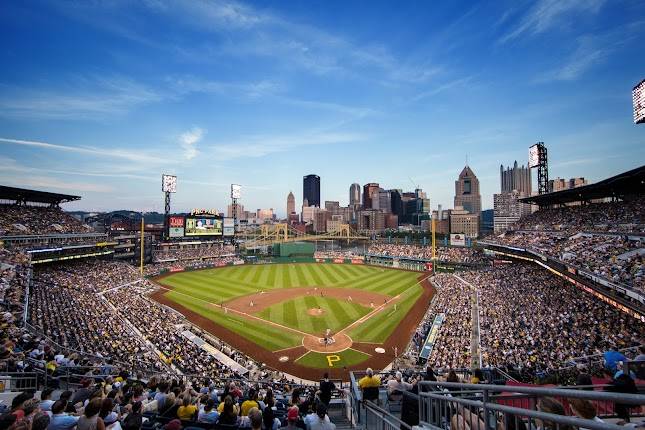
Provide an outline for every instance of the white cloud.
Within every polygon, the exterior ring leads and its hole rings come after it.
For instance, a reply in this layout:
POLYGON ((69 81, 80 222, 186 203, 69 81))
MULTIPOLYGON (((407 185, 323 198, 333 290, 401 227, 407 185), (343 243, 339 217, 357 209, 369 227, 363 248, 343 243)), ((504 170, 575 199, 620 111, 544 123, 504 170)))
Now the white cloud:
POLYGON ((31 147, 72 153, 124 159, 137 162, 156 163, 160 164, 169 162, 164 158, 160 158, 153 155, 146 154, 140 151, 133 151, 115 148, 105 149, 83 146, 71 146, 55 144, 45 142, 26 140, 13 139, 0 137, 0 144, 8 144, 31 147))
POLYGON ((44 119, 79 119, 98 118, 108 115, 123 114, 138 106, 162 100, 167 96, 130 79, 119 77, 107 78, 76 78, 74 82, 53 90, 49 89, 42 90, 1 85, 0 106, 0 116, 25 117, 44 119))
POLYGON ((184 151, 183 155, 186 160, 190 160, 194 158, 198 153, 196 145, 202 139, 204 132, 200 127, 194 127, 179 136, 180 145, 184 151))
POLYGON ((226 160, 244 157, 262 157, 276 153, 283 152, 303 146, 322 145, 345 144, 358 142, 366 140, 366 136, 354 133, 304 133, 299 135, 275 136, 266 136, 256 135, 244 137, 235 142, 223 143, 213 145, 213 150, 215 157, 219 160, 226 160))
POLYGON ((596 14, 607 0, 538 0, 528 12, 528 13, 521 18, 516 26, 509 32, 500 38, 499 42, 504 43, 517 38, 525 34, 540 34, 554 27, 563 23, 567 23, 571 20, 575 19, 576 15, 585 14, 596 14))

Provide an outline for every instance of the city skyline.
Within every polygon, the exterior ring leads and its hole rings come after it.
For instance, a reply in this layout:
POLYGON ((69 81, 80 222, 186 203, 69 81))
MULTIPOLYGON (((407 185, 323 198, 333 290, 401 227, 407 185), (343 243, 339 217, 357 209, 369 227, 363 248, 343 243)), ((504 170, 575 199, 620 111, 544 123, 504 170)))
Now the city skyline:
POLYGON ((68 210, 118 210, 163 211, 162 172, 178 176, 178 192, 172 198, 173 212, 205 207, 226 211, 231 183, 242 184, 242 203, 248 208, 276 208, 283 217, 285 194, 293 189, 297 211, 302 201, 300 178, 313 172, 321 177, 320 205, 328 200, 347 205, 349 184, 379 183, 383 189, 425 190, 433 206, 451 207, 456 177, 467 163, 479 177, 482 209, 493 208, 493 194, 500 192, 499 165, 526 164, 529 145, 543 140, 549 150, 549 177, 585 178, 591 183, 644 164, 645 154, 644 125, 633 125, 631 88, 643 79, 645 63, 640 42, 645 35, 645 14, 639 1, 574 0, 562 3, 544 0, 522 5, 515 2, 412 4, 372 3, 369 8, 337 2, 305 4, 163 0, 144 2, 69 3, 44 1, 5 3, 1 17, 0 59, 7 65, 0 73, 0 184, 79 195, 83 200, 65 205, 68 210))

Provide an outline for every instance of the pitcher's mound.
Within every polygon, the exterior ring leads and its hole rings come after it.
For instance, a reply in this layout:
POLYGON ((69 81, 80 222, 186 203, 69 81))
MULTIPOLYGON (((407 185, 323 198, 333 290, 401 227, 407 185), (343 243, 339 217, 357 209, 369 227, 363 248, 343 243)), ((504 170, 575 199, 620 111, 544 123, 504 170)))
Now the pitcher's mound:
POLYGON ((325 345, 322 338, 316 336, 310 335, 303 337, 303 346, 310 351, 325 353, 341 352, 351 347, 353 342, 351 338, 345 334, 332 334, 333 342, 325 345))
POLYGON ((309 310, 308 308, 307 314, 311 316, 321 316, 326 312, 322 309, 318 308, 310 308, 309 310))

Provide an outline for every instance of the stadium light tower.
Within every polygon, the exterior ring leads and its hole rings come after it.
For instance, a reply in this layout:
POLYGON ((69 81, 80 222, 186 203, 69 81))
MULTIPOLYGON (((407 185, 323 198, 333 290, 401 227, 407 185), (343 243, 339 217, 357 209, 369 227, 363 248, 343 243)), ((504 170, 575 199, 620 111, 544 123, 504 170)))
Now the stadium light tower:
POLYGON ((165 194, 165 200, 164 233, 164 239, 167 240, 169 235, 169 225, 170 203, 170 193, 176 193, 177 177, 173 175, 162 174, 162 190, 165 194))
POLYGON ((238 218, 237 214, 238 210, 238 201, 241 197, 241 185, 235 184, 231 184, 231 191, 232 207, 234 227, 234 236, 238 231, 238 218))
POLYGON ((548 168, 547 149, 543 142, 539 142, 529 147, 529 157, 528 164, 529 168, 537 167, 538 171, 538 194, 544 194, 548 193, 548 168))

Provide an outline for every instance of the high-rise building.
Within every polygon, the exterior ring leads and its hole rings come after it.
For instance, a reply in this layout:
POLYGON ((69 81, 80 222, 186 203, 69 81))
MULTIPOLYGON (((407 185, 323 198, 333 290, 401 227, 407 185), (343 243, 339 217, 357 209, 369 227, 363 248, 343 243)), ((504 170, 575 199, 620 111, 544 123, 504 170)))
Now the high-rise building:
POLYGON ((390 189, 391 198, 390 196, 391 204, 391 212, 398 216, 397 220, 402 220, 404 214, 402 200, 402 190, 398 189, 390 189))
POLYGON ((244 206, 241 204, 237 204, 236 208, 237 216, 234 216, 233 211, 233 205, 228 205, 227 210, 227 217, 232 218, 236 218, 239 220, 247 219, 247 217, 245 213, 244 206))
POLYGON ((463 234, 467 237, 471 238, 475 238, 479 235, 480 216, 474 213, 471 213, 460 206, 455 206, 450 215, 450 233, 456 233, 463 234))
POLYGON ((382 212, 386 213, 390 213, 391 211, 391 194, 390 190, 386 190, 380 189, 378 194, 379 198, 379 208, 382 212))
POLYGON ((520 202, 520 199, 528 196, 515 190, 515 191, 497 194, 494 194, 494 211, 493 228, 495 233, 499 233, 505 231, 522 217, 531 213, 531 205, 520 202))
POLYGON ((295 197, 291 191, 290 191, 287 198, 287 218, 290 214, 295 213, 295 197))
POLYGON ((349 194, 349 204, 350 206, 354 206, 361 205, 361 188, 359 184, 358 183, 354 183, 350 185, 349 194))
POLYGON ((305 198, 309 206, 313 206, 320 207, 320 177, 317 175, 312 174, 304 176, 303 181, 303 202, 305 198))
POLYGON ((315 207, 313 214, 312 224, 313 222, 313 231, 316 233, 323 233, 327 231, 327 222, 330 215, 328 211, 324 209, 315 207))
POLYGON ((368 183, 363 186, 363 210, 375 209, 379 209, 379 201, 378 196, 380 187, 378 183, 368 183))
POLYGON ((362 210, 358 212, 357 217, 357 224, 359 231, 375 233, 373 232, 382 232, 385 228, 385 215, 381 212, 377 210, 362 210))
POLYGON ((273 220, 274 216, 273 208, 268 208, 270 209, 257 209, 256 214, 256 218, 261 221, 269 220, 273 220))
POLYGON ((588 184, 588 181, 583 177, 576 178, 572 178, 568 180, 564 179, 558 177, 558 178, 549 181, 548 188, 549 192, 553 192, 580 187, 588 184))
POLYGON ((479 181, 474 173, 469 166, 465 166, 455 182, 455 187, 454 208, 461 207, 469 213, 474 214, 479 218, 481 214, 481 198, 479 186, 479 181))
POLYGON ((339 202, 337 201, 325 201, 325 205, 324 206, 326 210, 331 212, 335 213, 339 210, 340 206, 339 202))
POLYGON ((507 167, 505 170, 503 165, 500 166, 501 193, 509 193, 515 190, 527 196, 531 196, 532 187, 531 182, 531 173, 529 168, 524 166, 525 165, 519 166, 515 160, 513 167, 507 167))

